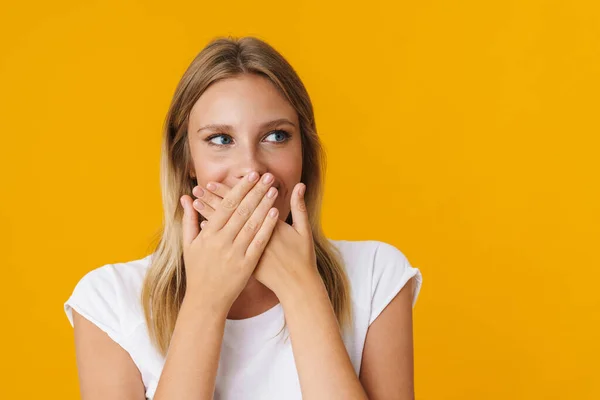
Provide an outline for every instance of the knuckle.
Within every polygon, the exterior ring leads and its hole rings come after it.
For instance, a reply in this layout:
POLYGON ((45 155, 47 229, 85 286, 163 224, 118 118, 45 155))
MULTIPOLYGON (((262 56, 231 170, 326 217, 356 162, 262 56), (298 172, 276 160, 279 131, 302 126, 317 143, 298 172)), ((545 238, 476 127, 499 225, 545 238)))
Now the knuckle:
POLYGON ((254 243, 255 247, 259 248, 263 246, 264 242, 264 239, 257 237, 256 239, 255 237, 254 243))
POLYGON ((250 210, 248 206, 241 204, 241 205, 237 207, 236 211, 239 215, 243 217, 249 214, 250 210))
POLYGON ((228 209, 232 209, 236 207, 237 206, 237 202, 232 199, 228 198, 226 198, 222 200, 221 204, 224 208, 228 209))
POLYGON ((228 263, 234 263, 235 265, 235 261, 237 260, 237 254, 232 250, 234 249, 229 249, 227 252, 227 257, 228 263))
POLYGON ((253 233, 257 231, 259 225, 254 221, 250 220, 244 226, 245 231, 249 233, 253 233))
POLYGON ((303 212, 306 212, 307 208, 306 210, 306 204, 304 202, 300 202, 298 205, 298 209, 303 212))

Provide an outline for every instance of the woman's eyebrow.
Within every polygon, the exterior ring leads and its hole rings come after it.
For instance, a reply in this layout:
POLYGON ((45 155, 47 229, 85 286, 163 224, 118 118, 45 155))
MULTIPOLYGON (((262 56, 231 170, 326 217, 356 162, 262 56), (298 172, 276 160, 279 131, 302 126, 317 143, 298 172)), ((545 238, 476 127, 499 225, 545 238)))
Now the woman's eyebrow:
MULTIPOLYGON (((262 129, 266 129, 273 128, 282 124, 287 124, 291 125, 295 127, 295 125, 289 119, 285 118, 281 118, 270 121, 261 124, 259 128, 262 129)), ((198 129, 197 132, 207 129, 220 130, 226 130, 233 131, 233 126, 225 124, 208 124, 198 129)))

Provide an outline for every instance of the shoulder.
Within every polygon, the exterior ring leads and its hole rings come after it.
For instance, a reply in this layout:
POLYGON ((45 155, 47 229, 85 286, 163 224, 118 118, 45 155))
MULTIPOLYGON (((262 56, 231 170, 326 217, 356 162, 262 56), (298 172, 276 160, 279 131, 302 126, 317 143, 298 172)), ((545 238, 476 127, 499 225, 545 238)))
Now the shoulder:
POLYGON ((91 270, 84 274, 76 284, 71 294, 63 306, 67 317, 73 327, 73 309, 99 327, 115 340, 120 340, 125 336, 143 320, 143 314, 140 301, 140 295, 145 275, 151 260, 151 254, 143 258, 125 262, 106 264, 91 270))
POLYGON ((381 242, 374 240, 359 240, 355 241, 347 240, 340 240, 328 239, 331 244, 338 250, 342 258, 348 273, 364 272, 372 266, 377 249, 381 242))
POLYGON ((145 275, 147 269, 150 263, 151 254, 143 258, 125 262, 121 262, 106 264, 91 270, 84 274, 77 283, 75 289, 81 286, 94 290, 103 289, 106 296, 116 292, 119 289, 134 288, 139 286, 145 275))
POLYGON ((368 297, 371 311, 369 321, 369 325, 373 322, 385 307, 407 283, 410 279, 414 277, 412 302, 414 307, 422 285, 422 275, 420 270, 412 266, 405 254, 397 247, 389 243, 377 240, 353 241, 328 239, 341 253, 349 279, 354 287, 353 292, 356 296, 368 297))
POLYGON ((380 274, 387 269, 403 269, 411 267, 406 257, 403 252, 393 245, 382 241, 374 240, 351 241, 347 240, 338 240, 328 239, 339 251, 343 259, 348 273, 365 272, 372 274, 380 274))

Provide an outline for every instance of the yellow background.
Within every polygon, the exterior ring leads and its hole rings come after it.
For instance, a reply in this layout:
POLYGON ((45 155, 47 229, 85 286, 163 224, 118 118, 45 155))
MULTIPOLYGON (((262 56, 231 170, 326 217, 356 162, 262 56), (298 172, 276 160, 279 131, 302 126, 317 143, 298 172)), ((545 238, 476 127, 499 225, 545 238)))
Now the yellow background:
POLYGON ((176 84, 191 60, 211 38, 221 35, 257 35, 272 44, 290 61, 304 81, 314 102, 318 127, 329 157, 323 224, 329 238, 385 241, 397 246, 424 275, 424 285, 415 309, 415 381, 417 399, 599 399, 598 377, 600 308, 599 271, 600 206, 599 183, 600 11, 595 1, 495 1, 327 2, 209 2, 191 1, 3 2, 0 8, 0 131, 2 291, 2 331, 1 395, 5 399, 77 399, 78 387, 72 331, 62 307, 78 280, 88 271, 103 264, 143 257, 161 221, 158 159, 162 122, 176 84))

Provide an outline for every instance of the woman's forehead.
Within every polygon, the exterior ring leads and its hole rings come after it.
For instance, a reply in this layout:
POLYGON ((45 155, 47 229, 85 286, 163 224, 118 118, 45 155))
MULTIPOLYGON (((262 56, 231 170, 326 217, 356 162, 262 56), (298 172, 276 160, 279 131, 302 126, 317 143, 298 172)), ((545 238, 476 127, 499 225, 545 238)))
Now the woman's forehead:
POLYGON ((270 81, 259 77, 258 81, 252 78, 244 79, 232 78, 217 82, 209 87, 206 92, 202 94, 192 109, 190 115, 190 127, 195 131, 205 127, 227 128, 231 130, 242 129, 260 129, 273 126, 275 120, 281 124, 286 122, 295 128, 299 125, 296 111, 274 86, 270 81))

